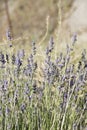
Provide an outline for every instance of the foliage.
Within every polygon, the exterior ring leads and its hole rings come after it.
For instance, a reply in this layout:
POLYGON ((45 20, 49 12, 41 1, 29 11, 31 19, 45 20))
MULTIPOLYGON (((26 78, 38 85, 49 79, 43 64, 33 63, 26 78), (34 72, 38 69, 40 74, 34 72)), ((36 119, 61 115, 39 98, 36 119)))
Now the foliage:
MULTIPOLYGON (((25 50, 19 50, 16 54, 12 51, 14 46, 12 46, 12 45, 8 47, 9 51, 10 52, 0 50, 0 129, 3 130, 59 130, 83 130, 86 128, 87 122, 87 112, 86 114, 87 106, 87 66, 86 51, 84 50, 81 55, 81 57, 77 64, 73 63, 73 58, 72 54, 74 53, 75 44, 76 40, 76 35, 74 35, 72 43, 69 45, 67 45, 66 52, 64 55, 62 51, 55 59, 54 54, 54 40, 52 36, 50 40, 45 52, 45 57, 44 61, 41 62, 42 66, 38 65, 41 59, 36 58, 38 57, 37 45, 33 42, 32 41, 32 46, 31 53, 27 54, 25 50)), ((44 50, 43 53, 44 55, 44 50)))

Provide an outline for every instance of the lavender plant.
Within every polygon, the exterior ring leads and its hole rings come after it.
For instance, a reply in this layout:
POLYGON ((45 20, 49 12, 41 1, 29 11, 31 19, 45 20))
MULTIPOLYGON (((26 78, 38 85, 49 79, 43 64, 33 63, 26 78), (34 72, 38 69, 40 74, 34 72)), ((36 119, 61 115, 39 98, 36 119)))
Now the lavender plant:
POLYGON ((74 52, 75 45, 76 39, 76 34, 73 38, 72 44, 71 45, 67 45, 66 49, 66 53, 61 52, 57 57, 56 59, 52 57, 54 57, 54 40, 52 36, 50 40, 45 52, 45 59, 43 63, 44 64, 43 69, 40 70, 42 75, 42 81, 39 82, 39 75, 38 68, 40 68, 39 64, 38 63, 37 55, 37 51, 35 42, 32 42, 32 48, 30 53, 28 55, 24 49, 20 50, 16 53, 13 53, 9 54, 2 51, 0 51, 0 129, 3 130, 59 130, 86 130, 87 120, 87 65, 86 50, 82 52, 80 60, 79 60, 76 65, 72 60, 72 52, 74 52))

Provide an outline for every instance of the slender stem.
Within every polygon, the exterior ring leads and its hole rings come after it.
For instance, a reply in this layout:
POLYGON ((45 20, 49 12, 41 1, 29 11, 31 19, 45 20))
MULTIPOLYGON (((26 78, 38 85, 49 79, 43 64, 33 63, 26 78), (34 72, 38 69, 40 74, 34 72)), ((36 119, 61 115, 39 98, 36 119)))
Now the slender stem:
POLYGON ((70 101, 74 91, 77 84, 77 81, 76 84, 73 85, 72 92, 70 95, 66 105, 65 112, 63 117, 61 126, 61 130, 63 130, 63 128, 64 124, 67 111, 70 101))

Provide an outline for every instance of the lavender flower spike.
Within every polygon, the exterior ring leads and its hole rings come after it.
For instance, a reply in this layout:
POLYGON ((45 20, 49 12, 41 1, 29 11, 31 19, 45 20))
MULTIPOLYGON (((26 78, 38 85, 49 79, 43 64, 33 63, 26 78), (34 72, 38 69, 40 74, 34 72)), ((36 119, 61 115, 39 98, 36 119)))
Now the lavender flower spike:
POLYGON ((72 46, 74 46, 74 45, 77 40, 77 33, 74 33, 72 39, 72 46))

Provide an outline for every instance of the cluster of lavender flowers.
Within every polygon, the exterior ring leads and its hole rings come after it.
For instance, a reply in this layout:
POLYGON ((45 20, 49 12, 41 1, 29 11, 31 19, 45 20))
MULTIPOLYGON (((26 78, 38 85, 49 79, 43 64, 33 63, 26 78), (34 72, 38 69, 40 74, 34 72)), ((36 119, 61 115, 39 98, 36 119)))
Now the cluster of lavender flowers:
POLYGON ((87 113, 86 115, 87 107, 87 90, 86 92, 87 86, 87 65, 86 50, 82 51, 81 57, 79 61, 77 61, 77 65, 74 64, 72 60, 72 55, 71 55, 75 45, 76 39, 76 34, 74 37, 71 45, 67 45, 66 52, 64 55, 62 51, 54 60, 52 53, 53 55, 54 47, 54 41, 53 37, 51 37, 48 45, 45 52, 45 57, 44 66, 42 70, 41 68, 42 78, 43 80, 39 82, 39 80, 37 76, 39 76, 38 69, 40 66, 39 67, 38 62, 39 58, 36 62, 37 51, 35 42, 32 42, 32 53, 27 56, 25 51, 24 49, 20 50, 15 54, 14 52, 10 55, 4 52, 0 51, 0 125, 0 129, 5 130, 40 130, 38 129, 46 130, 44 129, 51 130, 58 130, 56 129, 63 130, 81 130, 86 128, 86 123, 87 113))

